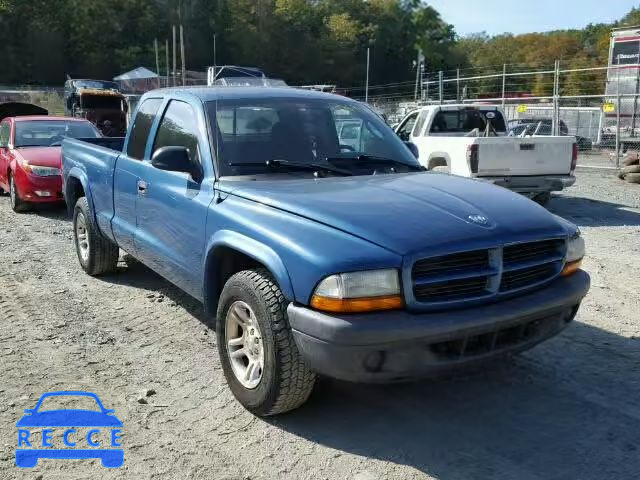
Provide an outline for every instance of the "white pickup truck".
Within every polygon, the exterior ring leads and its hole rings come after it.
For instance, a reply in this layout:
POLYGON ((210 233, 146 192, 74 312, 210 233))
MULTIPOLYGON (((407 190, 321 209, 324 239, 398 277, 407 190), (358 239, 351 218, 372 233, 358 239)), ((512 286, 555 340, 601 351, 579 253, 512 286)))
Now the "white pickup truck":
POLYGON ((511 136, 507 134, 506 121, 502 109, 496 106, 480 104, 427 105, 408 114, 394 130, 405 141, 414 143, 418 147, 420 163, 428 169, 444 170, 457 175, 485 180, 523 194, 542 204, 548 202, 551 191, 559 191, 575 182, 574 173, 578 151, 575 138, 566 136, 511 136))

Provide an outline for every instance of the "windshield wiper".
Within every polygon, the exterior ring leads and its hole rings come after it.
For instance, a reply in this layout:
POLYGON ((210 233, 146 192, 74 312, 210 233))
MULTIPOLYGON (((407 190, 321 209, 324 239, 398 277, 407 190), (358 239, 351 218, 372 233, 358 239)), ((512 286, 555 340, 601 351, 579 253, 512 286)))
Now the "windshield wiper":
POLYGON ((229 166, 265 166, 272 169, 281 167, 312 171, 315 172, 322 170, 346 176, 353 176, 352 172, 327 164, 309 163, 302 163, 292 162, 281 159, 275 159, 273 160, 269 160, 263 163, 261 162, 237 162, 229 163, 229 166))
POLYGON ((284 167, 299 168, 297 169, 316 171, 322 170, 331 172, 346 176, 351 176, 354 174, 347 170, 336 167, 328 164, 312 163, 304 163, 292 162, 282 159, 276 159, 272 160, 268 160, 266 163, 267 167, 284 167))
POLYGON ((325 160, 329 162, 336 161, 348 160, 357 161, 365 163, 377 163, 375 164, 391 163, 397 165, 401 165, 415 171, 422 171, 426 169, 420 165, 414 165, 410 164, 397 160, 389 158, 365 154, 357 154, 352 156, 342 156, 326 157, 325 160))

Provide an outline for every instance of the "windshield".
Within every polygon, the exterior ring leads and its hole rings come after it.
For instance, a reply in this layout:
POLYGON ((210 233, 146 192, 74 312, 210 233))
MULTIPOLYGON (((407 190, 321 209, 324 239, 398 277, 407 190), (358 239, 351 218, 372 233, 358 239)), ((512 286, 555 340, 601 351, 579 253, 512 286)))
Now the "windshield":
POLYGON ((217 125, 214 141, 221 176, 250 175, 271 172, 276 164, 279 170, 326 165, 336 172, 345 170, 354 175, 364 174, 415 171, 420 169, 420 165, 404 144, 384 122, 368 108, 353 102, 337 100, 286 98, 239 99, 208 102, 207 108, 212 126, 217 125))
POLYGON ((106 89, 113 89, 117 90, 118 86, 115 82, 95 80, 76 80, 73 85, 77 88, 85 88, 106 89))
POLYGON ((81 138, 96 138, 101 136, 97 130, 90 122, 81 121, 46 120, 38 121, 22 121, 16 122, 15 133, 15 147, 36 147, 49 146, 56 143, 60 143, 64 137, 81 138))

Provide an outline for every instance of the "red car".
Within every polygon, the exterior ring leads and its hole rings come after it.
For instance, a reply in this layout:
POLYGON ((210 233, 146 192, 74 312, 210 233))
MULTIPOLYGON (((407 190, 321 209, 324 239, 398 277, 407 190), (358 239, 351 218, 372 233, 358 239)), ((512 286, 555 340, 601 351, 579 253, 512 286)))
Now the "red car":
POLYGON ((21 212, 28 210, 30 204, 58 202, 63 201, 61 167, 61 143, 64 137, 85 138, 96 138, 102 136, 94 125, 83 119, 61 117, 28 115, 4 118, 0 123, 0 190, 10 193, 11 205, 14 211, 21 212))

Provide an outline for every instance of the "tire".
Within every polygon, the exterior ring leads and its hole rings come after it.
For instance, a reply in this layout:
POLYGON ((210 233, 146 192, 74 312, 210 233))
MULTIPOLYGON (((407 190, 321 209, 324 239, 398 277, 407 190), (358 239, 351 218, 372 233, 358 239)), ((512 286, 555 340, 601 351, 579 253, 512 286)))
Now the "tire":
POLYGON ((551 198, 551 193, 549 192, 545 192, 536 195, 532 198, 535 202, 543 206, 549 205, 548 204, 551 198))
POLYGON ((21 199, 17 190, 15 183, 14 176, 10 174, 9 177, 10 192, 9 190, 10 200, 11 206, 13 211, 17 213, 23 213, 29 210, 29 204, 21 199))
POLYGON ((222 291, 217 312, 216 325, 217 346, 225 377, 234 396, 247 410, 258 416, 277 415, 297 408, 306 402, 315 385, 316 375, 307 368, 295 344, 286 313, 287 303, 280 289, 267 270, 262 269, 242 271, 232 276, 225 285, 222 291), (255 346, 255 351, 238 355, 232 354, 255 346), (249 368, 250 364, 260 361, 261 356, 262 367, 249 368), (229 340, 235 340, 240 342, 229 345, 229 340), (247 380, 246 371, 250 373, 247 380))
POLYGON ((631 183, 640 184, 640 173, 630 173, 625 175, 624 180, 627 182, 631 183))
POLYGON ((73 214, 73 220, 74 242, 77 254, 80 264, 85 272, 92 276, 97 276, 115 272, 117 265, 119 253, 118 247, 100 233, 95 224, 86 197, 82 197, 77 200, 73 214))

